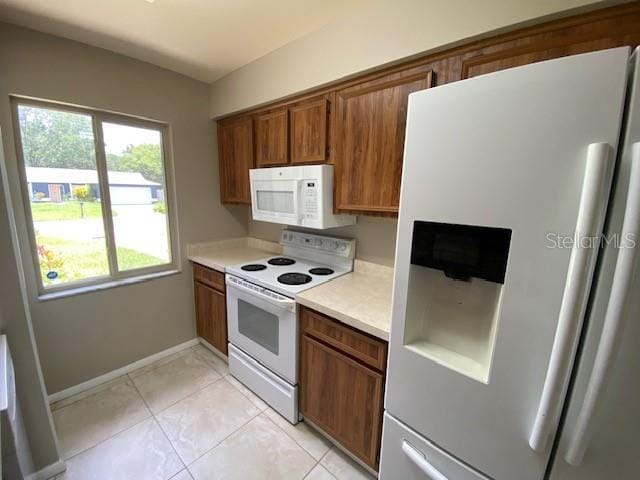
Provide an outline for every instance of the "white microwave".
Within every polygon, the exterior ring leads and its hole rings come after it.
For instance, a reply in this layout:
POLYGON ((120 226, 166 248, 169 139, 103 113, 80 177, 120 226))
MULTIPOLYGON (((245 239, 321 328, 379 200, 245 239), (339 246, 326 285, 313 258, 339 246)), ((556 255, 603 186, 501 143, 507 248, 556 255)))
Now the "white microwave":
POLYGON ((357 218, 352 215, 337 215, 333 213, 333 181, 334 167, 330 165, 310 165, 273 168, 250 169, 250 174, 252 214, 254 220, 319 229, 355 224, 357 218))

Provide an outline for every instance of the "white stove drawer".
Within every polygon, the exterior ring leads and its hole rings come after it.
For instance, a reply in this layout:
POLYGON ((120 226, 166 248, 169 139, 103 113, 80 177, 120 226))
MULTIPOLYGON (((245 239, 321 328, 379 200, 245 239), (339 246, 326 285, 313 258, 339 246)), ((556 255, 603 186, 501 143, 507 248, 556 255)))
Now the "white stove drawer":
POLYGON ((230 373, 290 422, 294 424, 299 421, 298 412, 298 387, 290 384, 272 372, 234 345, 229 343, 228 355, 230 373))
POLYGON ((489 480, 488 478, 459 461, 385 412, 384 418, 380 470, 380 480, 393 480, 397 479, 410 480, 489 480))

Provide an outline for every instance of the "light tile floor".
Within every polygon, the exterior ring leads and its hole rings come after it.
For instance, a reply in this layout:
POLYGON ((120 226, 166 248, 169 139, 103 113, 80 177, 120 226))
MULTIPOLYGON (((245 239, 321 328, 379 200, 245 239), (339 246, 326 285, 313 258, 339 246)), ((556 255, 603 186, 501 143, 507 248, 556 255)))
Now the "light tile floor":
POLYGON ((114 380, 54 404, 52 410, 63 456, 67 464, 67 471, 54 480, 183 480, 250 479, 369 480, 374 478, 304 422, 293 426, 230 375, 226 362, 201 345, 182 351, 114 380))

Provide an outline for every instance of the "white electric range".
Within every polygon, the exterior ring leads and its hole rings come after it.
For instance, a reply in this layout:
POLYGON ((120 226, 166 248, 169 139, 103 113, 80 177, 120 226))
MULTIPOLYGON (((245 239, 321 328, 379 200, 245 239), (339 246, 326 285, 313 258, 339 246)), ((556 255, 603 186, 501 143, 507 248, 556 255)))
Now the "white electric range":
POLYGON ((228 332, 229 340, 229 366, 231 374, 239 380, 292 423, 298 422, 297 394, 298 372, 298 322, 295 295, 352 271, 355 252, 355 240, 346 239, 286 230, 281 235, 282 255, 268 257, 262 260, 228 267, 226 271, 228 332))

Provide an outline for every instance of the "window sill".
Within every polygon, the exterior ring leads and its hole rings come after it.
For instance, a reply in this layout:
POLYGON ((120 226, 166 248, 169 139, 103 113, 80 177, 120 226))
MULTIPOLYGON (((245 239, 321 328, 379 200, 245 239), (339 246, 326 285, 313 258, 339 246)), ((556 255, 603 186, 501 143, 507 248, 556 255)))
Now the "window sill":
POLYGON ((38 296, 37 301, 42 302, 59 299, 115 288, 145 282, 182 273, 180 268, 171 270, 157 272, 131 277, 112 280, 102 283, 90 285, 48 293, 44 293, 38 296))

